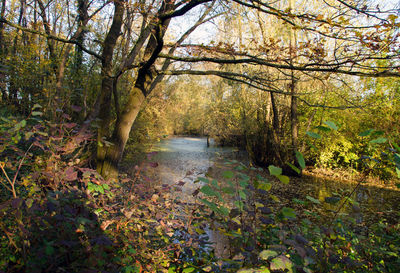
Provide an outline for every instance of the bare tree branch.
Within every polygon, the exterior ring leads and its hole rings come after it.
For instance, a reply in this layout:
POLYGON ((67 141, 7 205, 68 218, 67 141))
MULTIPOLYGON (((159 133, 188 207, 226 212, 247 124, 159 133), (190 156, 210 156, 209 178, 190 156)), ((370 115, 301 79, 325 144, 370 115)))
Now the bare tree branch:
MULTIPOLYGON (((177 61, 193 63, 204 62, 208 62, 220 64, 243 64, 260 65, 280 69, 302 71, 317 72, 334 73, 345 74, 355 76, 378 77, 400 77, 400 72, 391 71, 390 69, 385 70, 377 72, 378 68, 371 67, 370 70, 376 70, 371 72, 365 71, 353 71, 351 67, 347 70, 339 65, 327 68, 318 66, 317 64, 313 67, 309 67, 305 64, 302 66, 286 64, 274 63, 258 58, 252 57, 254 58, 228 59, 215 58, 207 57, 187 57, 171 56, 164 54, 160 54, 159 57, 164 58, 171 59, 177 61)), ((392 70, 399 68, 397 67, 393 67, 392 70)))
POLYGON ((0 22, 4 23, 12 27, 20 30, 26 32, 39 35, 46 38, 61 42, 66 43, 74 44, 81 48, 83 51, 95 57, 100 60, 102 60, 102 58, 99 54, 84 47, 82 44, 75 40, 66 39, 50 34, 51 35, 32 29, 23 27, 13 23, 9 21, 4 18, 0 18, 0 22))

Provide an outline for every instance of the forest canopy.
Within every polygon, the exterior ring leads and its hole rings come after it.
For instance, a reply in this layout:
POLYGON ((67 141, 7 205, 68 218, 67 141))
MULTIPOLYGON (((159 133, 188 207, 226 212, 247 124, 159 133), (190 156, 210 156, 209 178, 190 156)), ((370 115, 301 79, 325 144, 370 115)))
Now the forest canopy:
MULTIPOLYGON (((337 109, 361 107, 362 102, 354 98, 363 92, 368 92, 373 81, 366 78, 395 78, 399 76, 398 11, 393 5, 363 1, 255 1, 222 1, 202 0, 180 1, 86 1, 42 1, 12 1, 2 0, 0 26, 1 47, 0 52, 2 102, 12 105, 22 113, 28 114, 36 103, 44 107, 46 115, 56 117, 58 108, 71 114, 78 123, 85 124, 79 132, 83 132, 97 119, 97 170, 105 177, 115 177, 133 124, 145 100, 165 80, 181 75, 216 76, 237 86, 250 97, 259 92, 266 94, 263 120, 271 119, 268 138, 274 139, 267 146, 275 147, 290 142, 289 152, 274 151, 269 156, 268 162, 280 165, 293 157, 293 151, 298 149, 299 105, 337 109), (290 128, 286 134, 282 113, 288 111, 290 128), (327 97, 339 97, 335 101, 327 97)), ((267 159, 258 158, 261 164, 267 159)))
POLYGON ((400 185, 400 85, 399 3, 388 0, 9 0, 0 1, 0 272, 242 272, 400 272, 399 191, 400 185), (213 240, 221 243, 228 256, 219 256, 213 240))

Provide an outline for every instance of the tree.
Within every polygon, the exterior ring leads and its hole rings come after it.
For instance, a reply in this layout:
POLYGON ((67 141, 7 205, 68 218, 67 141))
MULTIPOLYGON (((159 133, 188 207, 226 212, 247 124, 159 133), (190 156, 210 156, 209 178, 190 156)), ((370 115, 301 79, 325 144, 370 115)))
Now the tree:
MULTIPOLYGON (((361 77, 399 77, 397 30, 399 24, 395 10, 382 10, 378 7, 369 6, 366 1, 354 1, 350 3, 341 0, 319 1, 313 10, 308 9, 302 1, 292 2, 292 6, 278 1, 238 0, 214 2, 210 0, 160 1, 146 1, 118 0, 111 2, 103 2, 98 6, 90 6, 84 1, 77 1, 75 5, 76 15, 71 14, 68 10, 57 11, 50 0, 47 4, 41 0, 37 0, 43 29, 22 21, 37 21, 36 9, 29 7, 25 10, 25 1, 20 1, 20 7, 26 19, 15 22, 11 12, 2 15, 0 22, 23 33, 45 37, 48 45, 45 57, 50 60, 59 89, 62 69, 70 55, 72 45, 76 46, 77 60, 81 60, 80 50, 101 61, 101 86, 91 111, 86 120, 86 126, 96 118, 100 118, 97 140, 97 169, 105 177, 116 178, 118 168, 131 128, 144 101, 164 75, 214 75, 269 93, 273 116, 272 124, 275 138, 282 134, 277 94, 285 95, 280 100, 290 98, 292 109, 292 145, 296 147, 296 112, 297 102, 309 103, 310 98, 297 91, 299 78, 312 79, 328 78, 335 74, 340 74, 361 77), (232 29, 232 36, 241 38, 228 42, 184 43, 185 39, 201 24, 213 19, 217 24, 237 14, 242 26, 240 37, 237 29, 232 29), (197 22, 190 24, 178 39, 170 39, 171 20, 180 20, 183 24, 189 13, 197 14, 197 22), (278 39, 262 30, 269 28, 269 22, 277 22, 296 35, 298 41, 278 39), (120 90, 120 79, 125 77, 132 79, 131 90, 120 90), (192 63, 207 63, 207 69, 186 69, 192 63), (106 16, 111 19, 108 25, 100 19, 106 16), (260 17, 258 28, 251 23, 260 17), (236 68, 228 71, 220 68, 229 66, 236 68), (50 7, 54 7, 52 16, 47 13, 50 7), (86 40, 83 33, 92 38, 86 40), (48 18, 53 21, 52 29, 48 18), (65 27, 61 21, 70 25, 65 27), (378 60, 387 60, 378 64, 378 60)), ((9 89, 2 94, 12 95, 9 89)))

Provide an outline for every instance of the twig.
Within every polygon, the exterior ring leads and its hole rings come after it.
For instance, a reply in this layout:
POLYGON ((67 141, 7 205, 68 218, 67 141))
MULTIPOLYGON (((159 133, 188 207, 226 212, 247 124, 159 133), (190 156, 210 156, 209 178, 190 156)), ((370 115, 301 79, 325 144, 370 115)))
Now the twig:
MULTIPOLYGON (((4 168, 4 162, 1 162, 0 167, 5 175, 9 183, 11 184, 12 182, 8 176, 8 175, 4 168)), ((12 189, 7 186, 6 184, 1 181, 0 182, 7 190, 8 190, 12 192, 12 189)))
POLYGON ((12 192, 13 196, 13 198, 17 198, 17 196, 15 188, 15 183, 21 167, 30 149, 32 148, 33 144, 33 142, 26 151, 24 155, 21 159, 19 163, 18 167, 12 181, 11 180, 8 175, 5 169, 4 168, 4 162, 1 162, 0 167, 2 170, 5 176, 11 187, 11 188, 6 185, 5 183, 1 182, 6 188, 8 190, 12 192))

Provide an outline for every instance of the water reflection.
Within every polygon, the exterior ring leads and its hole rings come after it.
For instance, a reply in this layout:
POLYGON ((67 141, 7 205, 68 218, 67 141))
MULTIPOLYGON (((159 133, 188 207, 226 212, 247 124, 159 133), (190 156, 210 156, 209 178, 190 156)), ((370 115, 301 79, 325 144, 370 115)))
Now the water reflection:
POLYGON ((384 213, 391 218, 394 222, 397 222, 399 217, 400 201, 400 191, 393 190, 375 186, 346 182, 332 180, 309 176, 305 176, 294 183, 294 186, 299 189, 303 196, 309 195, 319 200, 327 211, 336 211, 345 197, 350 195, 352 193, 350 201, 343 206, 342 211, 343 212, 351 214, 358 213, 364 215, 364 220, 373 221, 379 220, 379 215, 384 213), (332 197, 341 197, 340 202, 334 205, 324 201, 332 197))
MULTIPOLYGON (((148 171, 147 175, 158 185, 165 184, 176 188, 172 193, 173 199, 178 199, 182 202, 191 204, 196 202, 196 198, 193 196, 193 192, 201 186, 201 183, 194 183, 198 177, 204 177, 208 171, 215 163, 216 159, 220 156, 226 158, 236 158, 238 155, 238 150, 230 147, 216 147, 211 139, 209 148, 207 145, 207 138, 197 137, 174 137, 160 141, 154 146, 153 150, 158 152, 151 160, 158 162, 158 167, 148 171)), ((205 230, 214 249, 214 252, 217 257, 228 257, 228 239, 215 229, 206 226, 205 230)), ((183 210, 181 213, 184 214, 183 210)))
MULTIPOLYGON (((185 137, 174 137, 160 141, 154 147, 154 151, 159 152, 151 159, 159 163, 158 167, 150 170, 148 174, 157 185, 166 184, 176 189, 172 194, 173 198, 189 204, 197 202, 192 193, 202 185, 195 182, 197 177, 204 177, 211 167, 215 166, 219 156, 231 159, 237 159, 242 156, 237 149, 226 147, 216 147, 213 143, 207 148, 207 138, 185 137)), ((391 218, 393 222, 397 222, 399 217, 400 192, 372 186, 358 185, 351 198, 358 203, 347 202, 342 211, 351 214, 359 222, 363 220, 377 221, 382 214, 391 218)), ((281 194, 291 200, 294 196, 303 200, 307 195, 319 200, 325 210, 333 212, 337 210, 343 200, 343 197, 348 196, 357 185, 351 183, 319 178, 305 175, 301 178, 292 178, 290 184, 283 186, 281 194), (336 204, 330 204, 325 200, 334 200, 331 198, 339 198, 340 202, 336 204)), ((228 243, 226 238, 218 232, 209 230, 208 234, 213 245, 216 256, 223 257, 228 255, 228 243)))
POLYGON ((158 152, 152 159, 160 165, 148 175, 158 184, 167 184, 172 186, 180 184, 179 189, 180 193, 174 196, 185 202, 193 203, 195 201, 192 194, 200 185, 193 182, 199 177, 204 177, 208 170, 213 165, 217 155, 225 157, 230 157, 235 156, 236 150, 229 147, 217 147, 214 145, 207 146, 207 139, 200 137, 174 137, 160 141, 155 145, 153 150, 158 152))

